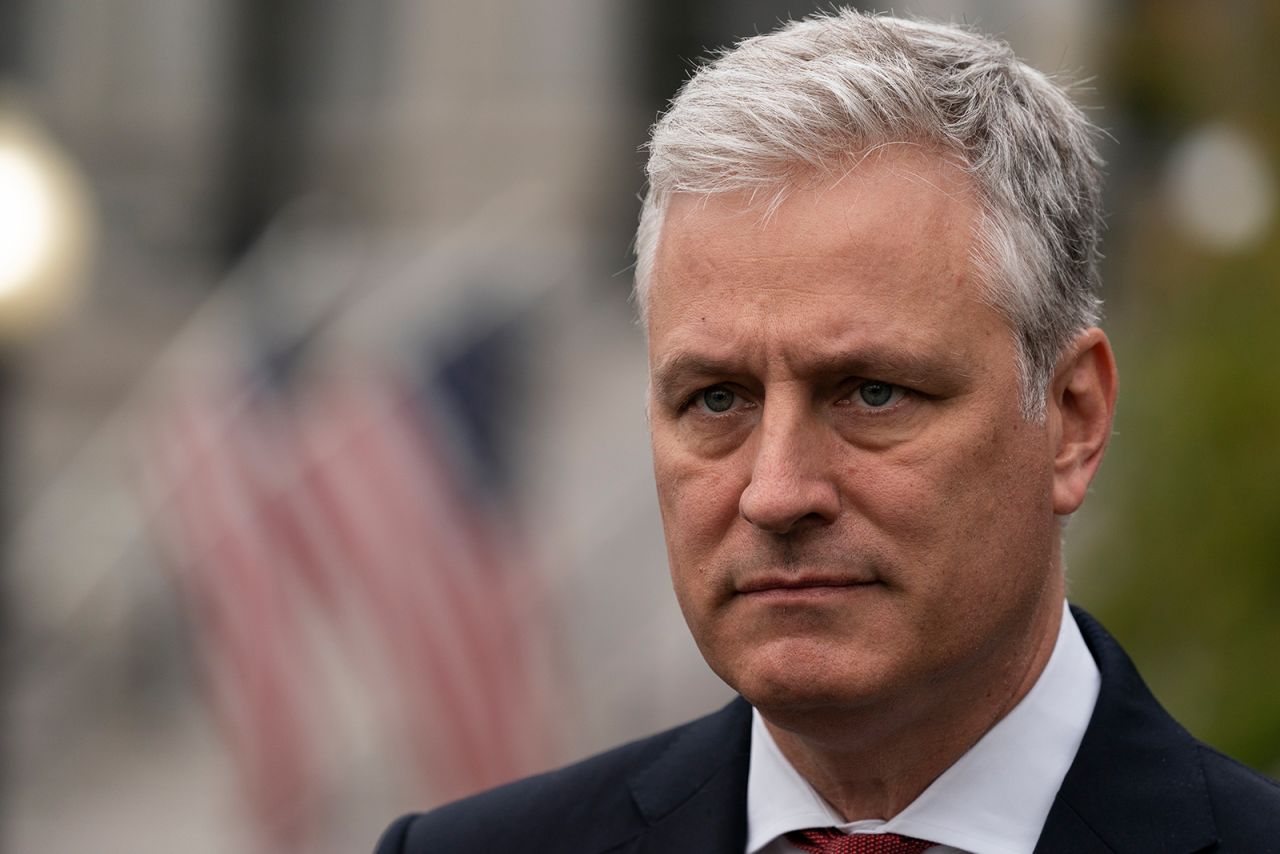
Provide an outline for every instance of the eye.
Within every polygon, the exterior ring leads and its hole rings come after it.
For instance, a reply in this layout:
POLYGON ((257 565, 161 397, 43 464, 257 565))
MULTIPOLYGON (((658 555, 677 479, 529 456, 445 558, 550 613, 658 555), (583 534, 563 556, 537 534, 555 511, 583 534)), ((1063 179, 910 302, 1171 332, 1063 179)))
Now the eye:
POLYGON ((716 385, 705 389, 697 393, 694 398, 694 402, 700 402, 708 410, 714 413, 722 413, 728 411, 737 399, 737 395, 724 385, 716 385))
POLYGON ((860 408, 867 409, 886 409, 901 401, 907 392, 903 387, 880 381, 868 380, 859 383, 849 399, 851 403, 860 408))
POLYGON ((889 403, 893 397, 895 388, 889 384, 878 382, 866 382, 859 387, 858 393, 863 402, 873 407, 881 407, 889 403))

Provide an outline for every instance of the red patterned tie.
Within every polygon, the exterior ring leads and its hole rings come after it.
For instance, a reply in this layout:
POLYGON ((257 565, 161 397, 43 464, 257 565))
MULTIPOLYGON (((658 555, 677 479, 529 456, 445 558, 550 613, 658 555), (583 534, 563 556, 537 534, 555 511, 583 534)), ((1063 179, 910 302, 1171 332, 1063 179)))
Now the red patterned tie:
POLYGON ((893 834, 845 834, 830 828, 802 830, 789 833, 785 836, 791 844, 811 854, 919 854, 935 844, 929 841, 893 834))

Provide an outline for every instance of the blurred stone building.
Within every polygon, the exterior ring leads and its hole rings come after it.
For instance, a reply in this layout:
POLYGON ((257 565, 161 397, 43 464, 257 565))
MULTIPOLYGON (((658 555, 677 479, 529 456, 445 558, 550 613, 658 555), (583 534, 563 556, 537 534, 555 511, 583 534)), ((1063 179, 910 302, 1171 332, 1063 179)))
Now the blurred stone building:
MULTIPOLYGON (((152 448, 146 420, 157 402, 218 364, 285 377, 354 365, 435 365, 479 327, 521 330, 515 386, 492 386, 508 416, 494 430, 509 478, 510 515, 532 534, 529 559, 548 594, 549 653, 555 660, 553 762, 566 761, 711 709, 728 695, 700 661, 669 592, 644 425, 645 348, 627 299, 646 128, 703 52, 821 3, 552 0, 366 0, 362 2, 169 0, 0 0, 0 110, 39 126, 78 164, 94 194, 98 247, 83 298, 55 324, 7 345, 3 357, 4 593, 7 621, 0 843, 6 851, 233 852, 261 848, 199 676, 200 643, 154 539, 154 521, 138 485, 152 448)), ((333 781, 328 814, 305 850, 364 851, 394 813, 431 803, 381 715, 379 698, 333 636, 321 631, 318 656, 332 715, 321 764, 333 781)), ((1151 33, 1149 3, 937 1, 906 5, 918 14, 971 21, 1006 36, 1033 65, 1062 72, 1122 68, 1130 33, 1151 33)), ((1151 99, 1132 97, 1103 124, 1132 130, 1154 162, 1173 144, 1152 140, 1151 99)), ((1126 534, 1089 515, 1076 524, 1083 554, 1111 553, 1126 534)), ((1127 220, 1137 197, 1116 197, 1122 239, 1111 238, 1113 294, 1124 294, 1127 220)), ((1142 167, 1115 153, 1112 191, 1141 188, 1142 167)), ((1123 615, 1127 599, 1107 599, 1108 582, 1083 570, 1083 587, 1123 615)), ((1124 492, 1104 480, 1098 505, 1124 508, 1124 492)), ((1258 757, 1280 756, 1280 736, 1254 739, 1258 757)), ((1201 679, 1220 665, 1208 651, 1193 663, 1201 679)), ((1255 731, 1280 732, 1269 709, 1255 731)), ((1102 88, 1126 91, 1119 71, 1102 88)))

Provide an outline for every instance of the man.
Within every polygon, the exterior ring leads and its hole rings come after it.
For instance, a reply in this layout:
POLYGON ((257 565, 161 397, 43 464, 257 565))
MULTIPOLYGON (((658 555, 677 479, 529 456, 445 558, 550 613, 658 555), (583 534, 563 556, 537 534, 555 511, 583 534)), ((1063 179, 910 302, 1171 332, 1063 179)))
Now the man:
POLYGON ((1117 387, 1113 352, 1096 319, 1100 180, 1092 127, 1059 88, 993 40, 957 28, 837 11, 744 42, 694 75, 652 133, 647 194, 637 241, 637 301, 649 336, 650 414, 656 478, 675 593, 707 663, 743 697, 715 715, 569 767, 396 823, 383 837, 380 852, 528 851, 557 852, 1104 852, 1280 851, 1280 786, 1196 742, 1154 702, 1121 649, 1087 614, 1066 610, 1060 541, 1062 524, 1081 504, 1108 442, 1117 387))

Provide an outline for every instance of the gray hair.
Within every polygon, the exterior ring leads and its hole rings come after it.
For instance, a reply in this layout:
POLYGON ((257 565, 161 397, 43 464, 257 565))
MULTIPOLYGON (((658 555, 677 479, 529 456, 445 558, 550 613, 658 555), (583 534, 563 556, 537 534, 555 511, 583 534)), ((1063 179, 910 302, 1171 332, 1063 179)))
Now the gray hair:
POLYGON ((907 142, 931 146, 955 157, 974 179, 981 209, 972 256, 989 304, 1004 315, 1016 335, 1025 414, 1032 420, 1043 415, 1046 388, 1061 352, 1080 331, 1099 322, 1098 265, 1101 228, 1101 161, 1094 142, 1097 131, 1060 85, 1018 60, 1006 43, 957 26, 869 15, 846 8, 791 22, 775 32, 743 40, 701 68, 688 80, 652 129, 647 167, 648 187, 636 236, 635 299, 642 323, 647 323, 648 290, 666 207, 673 193, 710 194, 746 191, 772 211, 803 175, 837 175, 857 156, 886 143, 907 142))

